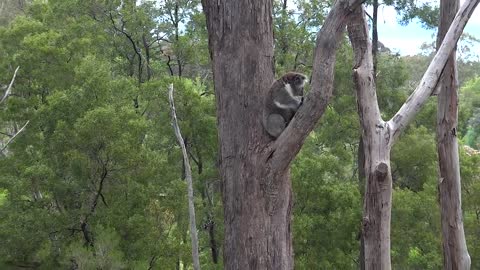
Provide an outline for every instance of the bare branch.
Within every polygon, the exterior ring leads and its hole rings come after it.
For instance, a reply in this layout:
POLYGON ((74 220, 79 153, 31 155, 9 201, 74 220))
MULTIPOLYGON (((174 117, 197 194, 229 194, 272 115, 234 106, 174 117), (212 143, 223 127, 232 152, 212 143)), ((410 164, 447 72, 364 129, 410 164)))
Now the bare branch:
POLYGON ((348 33, 354 52, 354 56, 355 62, 353 70, 355 88, 357 92, 357 98, 359 114, 361 115, 360 119, 363 130, 367 132, 366 136, 371 136, 375 130, 375 126, 382 125, 383 119, 382 121, 375 89, 375 80, 373 79, 374 69, 372 50, 372 45, 368 36, 368 26, 364 14, 366 14, 363 7, 357 9, 356 16, 352 16, 352 17, 348 24, 348 33))
POLYGON ((9 95, 10 97, 12 87, 16 77, 17 73, 18 69, 19 71, 19 66, 18 66, 15 71, 11 81, 4 95, 0 101, 0 104, 4 102, 8 97, 9 95))
MULTIPOLYGON (((138 56, 139 60, 139 65, 138 69, 139 73, 139 81, 141 77, 141 71, 143 64, 143 60, 147 61, 143 55, 142 56, 141 50, 137 45, 133 38, 133 36, 126 31, 125 28, 125 24, 126 22, 122 16, 121 19, 121 24, 120 28, 116 25, 115 20, 112 13, 110 11, 109 16, 110 20, 114 29, 115 30, 123 34, 129 41, 130 42, 135 53, 138 56)), ((147 68, 151 69, 151 68, 147 63, 147 68)))
POLYGON ((0 153, 2 153, 3 155, 3 153, 9 144, 22 132, 29 123, 29 120, 28 120, 19 131, 14 134, 7 142, 0 151, 0 153))
POLYGON ((441 45, 416 89, 409 97, 404 104, 391 120, 388 121, 387 125, 391 128, 392 139, 390 143, 392 144, 423 106, 428 98, 435 89, 447 61, 450 55, 456 46, 456 44, 462 33, 465 26, 480 0, 467 0, 457 13, 441 45))

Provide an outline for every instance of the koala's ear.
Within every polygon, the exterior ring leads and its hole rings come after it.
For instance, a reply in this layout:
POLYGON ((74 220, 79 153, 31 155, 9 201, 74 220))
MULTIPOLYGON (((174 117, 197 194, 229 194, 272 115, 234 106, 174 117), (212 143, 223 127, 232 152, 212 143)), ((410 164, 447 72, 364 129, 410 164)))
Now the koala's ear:
POLYGON ((289 81, 293 81, 295 78, 296 77, 295 74, 294 74, 290 72, 288 73, 283 76, 287 82, 289 81))

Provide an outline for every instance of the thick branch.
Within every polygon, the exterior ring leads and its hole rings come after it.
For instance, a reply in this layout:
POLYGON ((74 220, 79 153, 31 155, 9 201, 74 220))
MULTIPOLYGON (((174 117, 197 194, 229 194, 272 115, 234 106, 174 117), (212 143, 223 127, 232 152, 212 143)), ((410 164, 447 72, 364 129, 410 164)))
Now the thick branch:
POLYGON ((404 104, 391 120, 387 123, 391 130, 392 137, 391 144, 405 128, 419 111, 429 97, 435 89, 443 70, 450 55, 456 46, 456 44, 461 35, 466 24, 480 0, 467 0, 457 13, 439 49, 424 75, 420 83, 414 92, 410 96, 404 104))
POLYGON ((181 134, 177 119, 176 114, 173 96, 173 84, 169 84, 169 101, 171 110, 172 118, 172 123, 175 133, 178 142, 181 148, 183 157, 185 172, 185 177, 187 182, 188 188, 188 199, 190 223, 190 232, 192 244, 192 256, 194 268, 196 270, 200 270, 199 256, 198 251, 198 239, 196 225, 194 205, 193 185, 192 180, 191 169, 185 144, 181 134))
POLYGON ((11 92, 11 89, 15 80, 17 73, 18 69, 19 71, 19 66, 18 66, 15 71, 11 81, 4 95, 0 101, 0 104, 4 102, 7 99, 11 92))
POLYGON ((275 142, 269 154, 270 160, 270 164, 274 164, 278 171, 282 171, 288 168, 290 163, 299 151, 304 141, 324 112, 332 95, 334 76, 334 68, 336 56, 336 50, 343 33, 346 24, 350 14, 364 1, 362 0, 338 0, 327 17, 324 24, 318 33, 314 57, 310 91, 306 97, 303 104, 296 113, 294 118, 280 136, 275 142))
POLYGON ((348 24, 348 34, 354 51, 355 59, 355 63, 353 72, 354 76, 355 89, 357 90, 357 99, 360 118, 363 130, 370 134, 364 134, 364 136, 371 136, 377 126, 382 125, 382 121, 377 99, 374 76, 374 67, 371 43, 368 37, 368 27, 365 15, 364 8, 360 7, 356 11, 354 16, 351 16, 351 19, 348 24))

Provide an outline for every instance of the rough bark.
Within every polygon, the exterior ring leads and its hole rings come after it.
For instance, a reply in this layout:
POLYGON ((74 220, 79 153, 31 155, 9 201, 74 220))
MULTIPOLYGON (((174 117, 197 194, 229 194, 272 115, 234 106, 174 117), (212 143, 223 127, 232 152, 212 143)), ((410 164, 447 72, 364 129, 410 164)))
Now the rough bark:
MULTIPOLYGON (((361 198, 364 199, 365 195, 365 186, 366 180, 365 165, 365 152, 363 144, 363 137, 361 136, 360 135, 357 157, 358 176, 359 184, 359 189, 361 194, 361 198)), ((364 242, 364 238, 362 230, 362 227, 360 227, 359 238, 360 242, 359 253, 359 258, 358 262, 360 270, 365 270, 365 257, 364 242)))
POLYGON ((357 97, 358 111, 362 129, 363 144, 365 155, 365 164, 366 182, 364 203, 363 226, 365 269, 391 269, 390 248, 390 227, 391 215, 392 181, 390 162, 390 150, 396 138, 425 103, 437 84, 449 56, 453 50, 469 17, 480 0, 467 1, 457 15, 442 44, 424 76, 420 84, 393 118, 387 122, 383 121, 379 109, 376 95, 375 82, 373 78, 373 64, 371 44, 368 38, 368 28, 365 18, 363 7, 356 10, 356 13, 349 22, 348 31, 355 56, 355 64, 353 74, 357 97))
POLYGON ((183 159, 184 168, 185 174, 185 178, 187 182, 188 204, 189 217, 190 225, 190 233, 192 245, 192 256, 193 266, 194 270, 200 270, 199 256, 198 249, 198 240, 196 224, 195 212, 194 203, 193 184, 190 164, 187 151, 185 145, 184 141, 181 134, 176 115, 173 94, 173 84, 169 84, 169 101, 172 117, 172 123, 175 133, 178 142, 181 148, 183 159))
MULTIPOLYGON (((458 77, 455 50, 450 56, 442 75, 438 89, 437 132, 437 147, 439 162, 439 197, 441 211, 443 258, 443 269, 460 269, 465 270, 470 268, 471 261, 467 248, 463 225, 463 220, 461 204, 461 186, 460 171, 457 139, 458 107, 458 77)), ((459 0, 442 0, 440 4, 440 21, 437 39, 437 48, 439 47, 458 9, 459 4, 459 0)))
POLYGON ((220 157, 220 173, 223 185, 224 219, 225 228, 224 251, 224 269, 293 269, 293 257, 291 233, 291 216, 292 194, 289 176, 289 165, 300 149, 305 139, 324 112, 331 96, 333 87, 333 71, 337 44, 343 33, 348 16, 362 1, 358 0, 340 0, 336 2, 318 35, 314 61, 311 90, 296 115, 281 135, 273 142, 261 125, 261 116, 263 112, 263 99, 274 80, 273 61, 272 0, 226 0, 222 1, 202 0, 203 9, 206 14, 209 37, 209 47, 212 58, 218 122, 220 157))
POLYGON ((390 170, 390 155, 389 134, 381 117, 375 90, 375 82, 373 78, 373 62, 371 44, 368 38, 368 30, 364 14, 363 8, 359 8, 349 24, 348 29, 349 36, 355 53, 354 80, 356 91, 358 108, 362 129, 363 146, 365 157, 364 167, 366 178, 366 183, 364 201, 364 211, 362 223, 362 231, 364 246, 365 269, 390 269, 390 232, 392 180, 390 170))

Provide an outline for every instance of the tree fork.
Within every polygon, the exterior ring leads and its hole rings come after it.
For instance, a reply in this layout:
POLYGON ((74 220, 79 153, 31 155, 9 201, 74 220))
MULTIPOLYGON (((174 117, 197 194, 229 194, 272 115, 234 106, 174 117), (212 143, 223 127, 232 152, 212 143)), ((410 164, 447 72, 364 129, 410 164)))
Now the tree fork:
POLYGON ((222 1, 202 0, 203 9, 206 15, 209 38, 209 48, 212 59, 217 110, 220 154, 220 173, 223 184, 224 222, 225 226, 224 259, 225 269, 293 269, 293 257, 291 233, 291 220, 292 194, 289 173, 289 165, 299 151, 304 141, 324 112, 332 94, 335 57, 336 49, 345 27, 349 15, 361 4, 362 0, 342 0, 336 1, 317 36, 311 90, 293 119, 280 137, 273 141, 264 130, 260 116, 263 112, 263 100, 274 80, 273 49, 272 0, 228 0, 222 1))
POLYGON ((435 88, 449 56, 455 47, 466 23, 480 0, 470 0, 465 3, 457 14, 440 47, 417 88, 410 96, 393 118, 386 122, 381 117, 376 96, 375 83, 373 79, 373 64, 371 48, 371 44, 368 38, 368 27, 366 23, 363 7, 358 9, 348 25, 348 30, 355 56, 354 81, 356 88, 358 108, 362 130, 363 144, 365 151, 365 168, 367 179, 364 203, 363 228, 365 255, 365 269, 391 269, 390 250, 390 232, 391 210, 392 182, 390 166, 390 150, 396 139, 422 107, 435 88))

